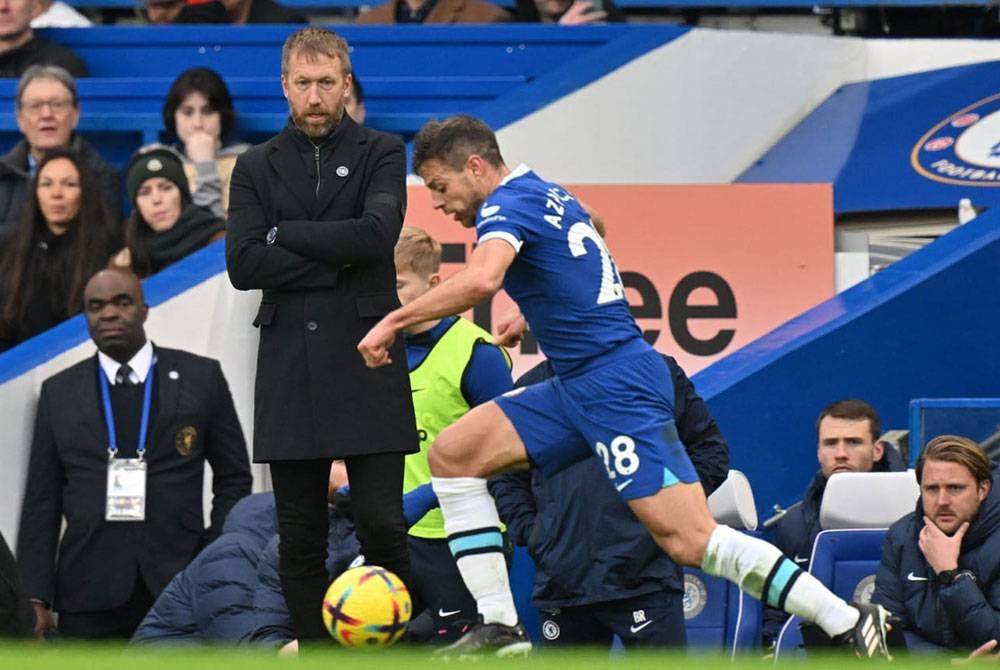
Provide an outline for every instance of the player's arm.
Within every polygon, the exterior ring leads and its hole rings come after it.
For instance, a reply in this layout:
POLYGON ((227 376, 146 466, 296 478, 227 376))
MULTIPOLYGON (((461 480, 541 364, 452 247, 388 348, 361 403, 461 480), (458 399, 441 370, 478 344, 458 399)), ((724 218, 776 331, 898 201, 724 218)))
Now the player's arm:
POLYGON ((391 362, 388 351, 399 331, 411 325, 462 313, 494 295, 500 288, 507 270, 516 258, 516 251, 510 243, 501 239, 490 239, 478 245, 464 268, 429 292, 387 315, 363 338, 358 347, 368 367, 378 367, 391 362))

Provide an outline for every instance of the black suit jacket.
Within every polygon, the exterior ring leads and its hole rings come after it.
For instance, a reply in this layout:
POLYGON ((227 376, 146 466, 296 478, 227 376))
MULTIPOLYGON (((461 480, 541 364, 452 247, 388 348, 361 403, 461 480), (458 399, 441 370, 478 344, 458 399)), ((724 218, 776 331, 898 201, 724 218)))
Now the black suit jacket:
POLYGON ((99 612, 124 604, 132 594, 139 573, 154 596, 190 561, 208 539, 220 533, 226 515, 235 502, 251 492, 251 480, 246 445, 219 362, 181 351, 156 347, 155 388, 157 412, 151 417, 145 456, 148 466, 145 522, 105 522, 108 436, 101 406, 98 377, 100 366, 95 355, 51 377, 42 384, 17 545, 18 564, 29 596, 52 604, 55 610, 65 612, 99 612), (203 521, 203 479, 206 460, 213 468, 212 528, 206 532, 203 521), (194 428, 195 439, 185 442, 181 430, 194 428), (66 521, 65 535, 58 540, 63 517, 66 521))
POLYGON ((359 341, 385 314, 398 307, 393 254, 405 211, 405 151, 400 138, 360 127, 345 115, 334 133, 317 148, 291 124, 275 137, 239 156, 231 180, 226 246, 228 273, 237 289, 263 289, 262 303, 254 323, 260 330, 255 400, 254 461, 338 458, 363 454, 417 451, 418 445, 402 337, 391 348, 392 365, 368 370, 356 348, 359 341), (277 226, 276 244, 266 245, 266 233, 277 226))

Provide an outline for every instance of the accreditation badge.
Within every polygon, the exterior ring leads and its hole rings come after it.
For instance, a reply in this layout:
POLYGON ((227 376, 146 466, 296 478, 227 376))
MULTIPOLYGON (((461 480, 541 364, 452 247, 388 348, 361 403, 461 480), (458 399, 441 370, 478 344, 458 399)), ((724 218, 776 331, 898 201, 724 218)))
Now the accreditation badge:
POLYGON ((108 468, 106 510, 105 521, 144 521, 145 515, 147 463, 142 459, 116 459, 109 460, 108 468))

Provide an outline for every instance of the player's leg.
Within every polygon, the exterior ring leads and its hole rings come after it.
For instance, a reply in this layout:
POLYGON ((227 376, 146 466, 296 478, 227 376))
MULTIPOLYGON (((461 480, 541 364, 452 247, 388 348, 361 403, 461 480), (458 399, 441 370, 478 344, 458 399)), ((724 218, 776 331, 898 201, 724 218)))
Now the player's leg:
POLYGON ((845 603, 769 543, 717 524, 711 516, 703 489, 677 433, 672 414, 672 379, 660 355, 650 352, 563 383, 575 421, 603 461, 610 480, 658 544, 675 561, 733 581, 745 591, 773 606, 817 623, 831 637, 855 631, 856 623, 866 630, 861 640, 853 640, 860 650, 870 655, 874 648, 884 653, 885 612, 874 612, 879 621, 865 621, 872 613, 845 603))
POLYGON ((428 452, 433 487, 440 504, 450 548, 465 583, 476 601, 484 622, 515 626, 518 619, 509 585, 499 519, 494 502, 488 492, 485 477, 508 467, 527 463, 524 446, 512 424, 493 401, 474 408, 454 424, 442 431, 428 452))
POLYGON ((684 565, 700 568, 709 574, 723 577, 738 584, 744 591, 768 604, 817 623, 827 634, 834 636, 851 630, 858 619, 858 610, 831 593, 814 578, 785 557, 777 548, 764 541, 716 524, 710 513, 700 484, 679 483, 660 490, 654 495, 627 501, 632 510, 648 529, 658 545, 676 561, 684 565))
POLYGON ((558 423, 560 412, 554 405, 549 382, 507 394, 491 402, 478 406, 440 433, 428 453, 433 487, 440 503, 450 547, 463 580, 476 601, 479 613, 486 627, 468 640, 464 637, 455 644, 464 648, 482 642, 484 647, 520 650, 531 647, 518 619, 510 589, 499 521, 495 505, 488 492, 485 477, 515 467, 527 467, 530 458, 538 466, 558 460, 551 452, 566 444, 581 452, 576 458, 588 456, 586 448, 566 438, 567 427, 558 423), (548 449, 540 449, 534 444, 526 445, 521 437, 526 436, 545 436, 548 449))

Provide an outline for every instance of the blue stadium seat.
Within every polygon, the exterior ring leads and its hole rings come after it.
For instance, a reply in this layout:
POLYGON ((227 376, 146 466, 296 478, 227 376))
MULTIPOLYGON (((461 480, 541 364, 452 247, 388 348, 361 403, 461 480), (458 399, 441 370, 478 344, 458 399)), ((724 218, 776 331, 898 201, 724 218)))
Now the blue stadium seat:
POLYGON ((710 576, 697 569, 684 568, 685 582, 684 606, 688 644, 690 649, 731 653, 735 656, 738 652, 752 650, 759 646, 762 616, 762 607, 760 601, 744 593, 734 584, 722 578, 710 576))
MULTIPOLYGON (((838 596, 849 602, 857 600, 864 602, 870 600, 874 587, 874 579, 880 562, 882 545, 888 529, 883 528, 877 529, 867 528, 863 529, 841 529, 820 531, 813 548, 809 572, 838 596)), ((791 617, 779 634, 774 660, 800 655, 803 651, 799 617, 791 617)))

